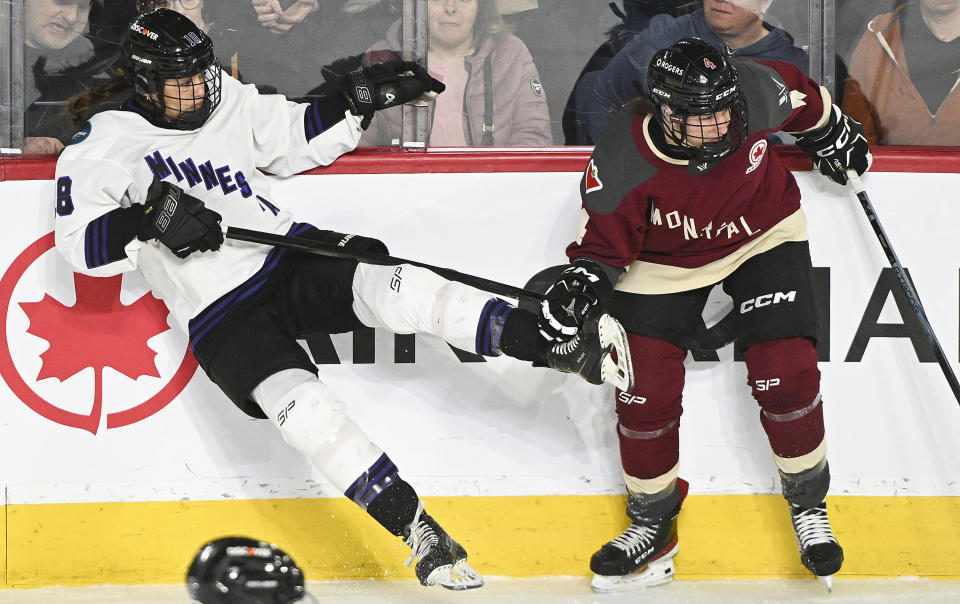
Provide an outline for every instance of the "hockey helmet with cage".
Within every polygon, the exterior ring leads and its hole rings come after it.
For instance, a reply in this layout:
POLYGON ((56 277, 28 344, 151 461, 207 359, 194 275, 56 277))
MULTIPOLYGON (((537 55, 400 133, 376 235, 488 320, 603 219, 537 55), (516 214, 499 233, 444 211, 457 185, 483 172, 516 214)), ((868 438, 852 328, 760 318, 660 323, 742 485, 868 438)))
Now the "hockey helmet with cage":
POLYGON ((249 538, 236 536, 216 539, 201 546, 188 569, 186 580, 190 598, 203 604, 286 604, 301 601, 306 595, 303 573, 288 554, 275 545, 249 538))
POLYGON ((655 118, 660 121, 670 151, 680 156, 699 162, 714 164, 735 151, 746 138, 747 110, 736 69, 722 51, 698 38, 686 38, 657 52, 649 64, 647 75, 647 95, 655 110, 655 118))
POLYGON ((155 124, 166 127, 184 130, 196 129, 204 123, 219 103, 222 77, 220 66, 214 54, 212 40, 187 17, 171 9, 159 8, 140 15, 133 20, 123 34, 120 43, 123 72, 155 124), (181 96, 164 94, 164 83, 170 79, 182 81, 174 88, 181 96), (201 106, 196 107, 196 101, 202 98, 201 106), (193 76, 202 75, 202 82, 193 76), (192 78, 191 82, 182 82, 187 78, 192 78))

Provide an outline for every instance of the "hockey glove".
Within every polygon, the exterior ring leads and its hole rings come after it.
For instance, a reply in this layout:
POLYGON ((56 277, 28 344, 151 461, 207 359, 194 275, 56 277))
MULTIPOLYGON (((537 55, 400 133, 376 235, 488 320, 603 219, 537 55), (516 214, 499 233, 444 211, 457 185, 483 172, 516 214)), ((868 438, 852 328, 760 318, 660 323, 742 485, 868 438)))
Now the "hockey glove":
POLYGON ((429 75, 426 70, 415 62, 398 60, 392 60, 357 69, 347 74, 342 87, 352 114, 362 116, 361 128, 365 129, 369 126, 375 111, 407 103, 424 105, 446 89, 444 84, 429 75))
POLYGON ((585 259, 577 259, 562 272, 551 287, 547 290, 540 309, 539 326, 542 335, 550 342, 566 342, 573 338, 582 326, 588 313, 596 306, 605 304, 612 290, 612 282, 596 263, 585 259))
POLYGON ((224 239, 220 225, 221 215, 205 207, 202 201, 186 193, 180 188, 170 183, 156 180, 151 186, 144 204, 141 222, 137 237, 141 241, 156 239, 171 250, 178 258, 184 258, 196 251, 202 252, 219 249, 224 239))
POLYGON ((847 181, 846 171, 853 168, 860 176, 868 170, 872 162, 872 155, 861 124, 841 111, 837 106, 833 104, 828 124, 815 132, 796 134, 798 147, 813 159, 814 167, 830 179, 839 184, 845 185, 847 181))

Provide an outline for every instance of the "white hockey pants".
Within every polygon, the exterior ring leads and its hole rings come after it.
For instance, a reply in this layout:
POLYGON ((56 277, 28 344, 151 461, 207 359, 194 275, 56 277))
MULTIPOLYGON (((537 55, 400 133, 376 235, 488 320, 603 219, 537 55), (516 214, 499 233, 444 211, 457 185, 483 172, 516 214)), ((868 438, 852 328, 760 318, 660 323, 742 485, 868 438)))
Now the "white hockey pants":
POLYGON ((477 340, 478 322, 484 307, 495 296, 464 284, 447 280, 431 271, 409 265, 384 266, 359 263, 354 277, 353 284, 354 301, 353 310, 360 321, 369 327, 385 328, 395 333, 429 333, 440 337, 455 347, 477 353, 477 340))

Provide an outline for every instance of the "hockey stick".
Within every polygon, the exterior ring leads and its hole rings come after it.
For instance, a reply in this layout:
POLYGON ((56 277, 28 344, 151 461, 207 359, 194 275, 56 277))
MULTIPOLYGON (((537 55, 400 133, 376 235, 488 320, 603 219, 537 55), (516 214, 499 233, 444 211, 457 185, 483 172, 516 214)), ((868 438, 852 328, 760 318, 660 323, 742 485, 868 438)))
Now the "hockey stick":
POLYGON ((249 242, 293 249, 317 255, 345 259, 356 260, 363 263, 389 266, 407 264, 427 269, 449 280, 460 282, 497 295, 532 302, 538 305, 544 298, 543 294, 450 269, 378 253, 347 249, 343 247, 325 244, 303 237, 281 235, 235 227, 224 227, 224 234, 227 239, 249 242))
POLYGON ((847 170, 848 181, 856 195, 868 219, 891 266, 894 270, 900 284, 919 319, 922 327, 934 351, 935 356, 959 405, 960 403, 960 384, 949 362, 944 353, 921 304, 919 297, 909 278, 906 274, 895 253, 870 201, 862 181, 854 170, 847 170))

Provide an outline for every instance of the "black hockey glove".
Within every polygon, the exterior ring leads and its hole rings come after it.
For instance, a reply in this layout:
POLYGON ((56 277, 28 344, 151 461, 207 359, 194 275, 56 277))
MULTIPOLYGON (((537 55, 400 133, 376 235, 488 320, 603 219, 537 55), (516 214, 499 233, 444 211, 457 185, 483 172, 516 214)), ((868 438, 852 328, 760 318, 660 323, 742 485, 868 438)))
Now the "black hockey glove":
POLYGON ((815 168, 835 182, 842 185, 847 183, 846 171, 853 168, 860 176, 868 170, 872 161, 872 155, 861 124, 841 111, 837 106, 833 104, 828 124, 815 132, 796 134, 797 146, 811 157, 815 168))
POLYGON ((362 116, 361 128, 365 129, 369 126, 375 111, 396 106, 404 103, 419 102, 424 104, 446 89, 444 84, 429 75, 424 68, 414 62, 398 60, 391 60, 360 68, 348 73, 343 83, 342 87, 352 114, 362 116))
POLYGON ((583 324, 588 313, 596 306, 603 306, 608 299, 613 287, 608 277, 595 262, 584 259, 575 259, 571 265, 562 272, 551 287, 547 290, 540 309, 539 324, 540 331, 547 340, 553 342, 564 342, 573 338, 583 324))
POLYGON ((140 241, 155 239, 172 250, 177 257, 184 258, 196 251, 202 252, 219 249, 224 239, 220 225, 221 215, 205 207, 202 201, 186 193, 180 188, 170 183, 155 180, 148 192, 147 198, 144 203, 143 214, 137 236, 140 241))

